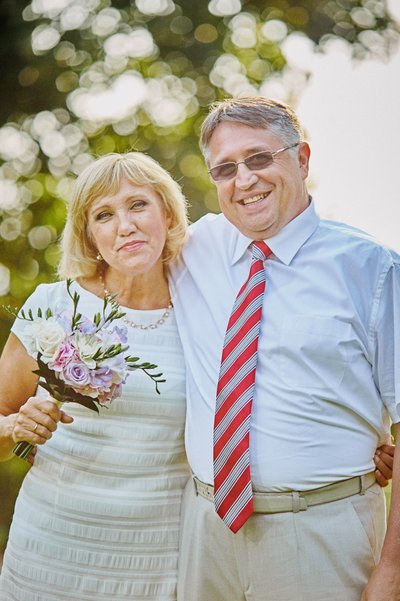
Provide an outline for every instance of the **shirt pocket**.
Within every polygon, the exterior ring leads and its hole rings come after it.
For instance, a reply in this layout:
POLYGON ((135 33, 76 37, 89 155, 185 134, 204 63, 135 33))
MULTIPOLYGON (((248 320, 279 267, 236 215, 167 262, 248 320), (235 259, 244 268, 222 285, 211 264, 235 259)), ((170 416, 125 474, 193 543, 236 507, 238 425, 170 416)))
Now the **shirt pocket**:
POLYGON ((310 389, 333 389, 339 385, 343 379, 349 359, 349 350, 351 345, 352 329, 351 324, 335 318, 313 316, 293 315, 284 320, 280 334, 279 361, 281 376, 287 385, 310 389))

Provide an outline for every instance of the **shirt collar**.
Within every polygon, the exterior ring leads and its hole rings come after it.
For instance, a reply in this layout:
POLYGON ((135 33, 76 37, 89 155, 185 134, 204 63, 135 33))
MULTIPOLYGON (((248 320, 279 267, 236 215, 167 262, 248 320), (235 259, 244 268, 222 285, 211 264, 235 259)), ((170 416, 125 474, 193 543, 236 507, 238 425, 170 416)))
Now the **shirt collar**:
MULTIPOLYGON (((311 199, 309 206, 295 218, 286 225, 273 237, 264 240, 271 250, 274 255, 284 264, 289 265, 292 260, 298 251, 319 225, 320 219, 316 212, 314 203, 311 199)), ((232 257, 232 265, 239 261, 245 253, 253 240, 238 232, 238 237, 232 257)))

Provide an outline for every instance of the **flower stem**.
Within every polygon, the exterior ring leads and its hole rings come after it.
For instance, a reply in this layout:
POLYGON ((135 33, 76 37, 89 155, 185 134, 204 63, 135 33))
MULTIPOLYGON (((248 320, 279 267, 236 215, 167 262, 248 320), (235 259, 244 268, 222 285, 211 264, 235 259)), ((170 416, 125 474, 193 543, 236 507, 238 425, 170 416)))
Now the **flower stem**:
MULTIPOLYGON (((20 441, 14 446, 13 450, 13 454, 22 459, 27 460, 35 448, 36 445, 25 441, 20 441)), ((63 402, 57 400, 52 397, 48 398, 53 402, 59 407, 63 406, 63 402)))
POLYGON ((27 460, 30 455, 36 446, 32 444, 24 441, 21 441, 17 443, 13 449, 13 454, 22 459, 27 460))

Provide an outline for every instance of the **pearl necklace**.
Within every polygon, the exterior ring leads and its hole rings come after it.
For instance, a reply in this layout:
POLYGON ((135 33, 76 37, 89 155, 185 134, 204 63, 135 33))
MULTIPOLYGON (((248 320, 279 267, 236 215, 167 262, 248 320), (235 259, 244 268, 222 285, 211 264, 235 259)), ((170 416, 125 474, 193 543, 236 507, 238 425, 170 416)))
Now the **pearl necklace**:
MULTIPOLYGON (((122 317, 123 322, 127 325, 133 328, 143 330, 153 330, 164 324, 168 317, 173 306, 170 301, 167 307, 162 315, 156 322, 146 325, 138 324, 125 317, 127 316, 122 317)), ((104 296, 108 297, 112 296, 110 291, 106 288, 104 278, 102 273, 100 272, 99 277, 103 290, 104 296)))

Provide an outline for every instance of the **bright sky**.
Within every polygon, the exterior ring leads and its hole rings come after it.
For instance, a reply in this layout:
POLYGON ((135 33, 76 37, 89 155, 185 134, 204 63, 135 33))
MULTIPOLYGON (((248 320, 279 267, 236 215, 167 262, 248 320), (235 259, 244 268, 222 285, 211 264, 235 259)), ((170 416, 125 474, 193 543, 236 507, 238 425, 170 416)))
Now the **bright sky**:
MULTIPOLYGON (((375 60, 353 63, 341 47, 336 47, 326 55, 308 56, 313 77, 304 90, 296 107, 296 111, 306 129, 312 152, 310 181, 319 212, 322 216, 352 224, 374 235, 382 242, 400 252, 400 48, 387 64, 375 60)), ((400 22, 400 2, 393 0, 392 4, 397 4, 396 13, 400 22)))

